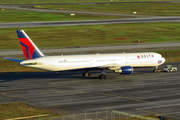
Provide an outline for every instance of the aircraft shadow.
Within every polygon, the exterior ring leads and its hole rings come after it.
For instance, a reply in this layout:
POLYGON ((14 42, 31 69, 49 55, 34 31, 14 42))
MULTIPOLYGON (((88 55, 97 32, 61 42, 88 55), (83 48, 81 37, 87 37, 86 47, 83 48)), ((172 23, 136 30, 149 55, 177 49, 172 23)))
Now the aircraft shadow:
POLYGON ((86 78, 82 76, 82 73, 84 72, 79 72, 75 71, 77 72, 57 72, 59 73, 51 72, 21 72, 15 73, 17 72, 9 73, 0 73, 0 83, 15 81, 19 80, 34 79, 50 79, 48 80, 55 79, 60 79, 58 80, 64 79, 62 80, 67 79, 97 79, 97 78, 100 73, 101 72, 94 71, 90 72, 93 74, 97 74, 97 77, 92 77, 86 78))
MULTIPOLYGON (((83 71, 74 71, 72 72, 57 72, 59 73, 51 72, 20 72, 4 73, 0 73, 0 83, 10 82, 13 81, 21 80, 32 79, 50 79, 48 80, 55 79, 63 80, 66 79, 98 79, 98 76, 102 73, 99 71, 91 71, 89 72, 93 75, 91 77, 87 77, 87 78, 82 76, 83 71)), ((141 70, 135 69, 134 73, 132 74, 145 73, 152 73, 152 71, 150 70, 141 70)), ((109 75, 109 73, 114 74, 112 71, 107 71, 108 73, 109 75)), ((117 74, 119 73, 114 73, 117 74)))

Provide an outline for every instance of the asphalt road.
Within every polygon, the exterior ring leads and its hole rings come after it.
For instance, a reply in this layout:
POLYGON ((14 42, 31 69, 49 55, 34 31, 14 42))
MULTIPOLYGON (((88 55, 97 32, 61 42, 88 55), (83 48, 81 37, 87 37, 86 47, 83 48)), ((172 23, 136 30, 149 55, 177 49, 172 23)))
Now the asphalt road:
MULTIPOLYGON (((92 71, 92 77, 88 78, 81 77, 81 72, 55 73, 50 72, 32 73, 21 73, 1 74, 0 79, 0 103, 17 102, 24 102, 31 105, 52 110, 64 114, 73 114, 88 112, 102 111, 111 109, 130 113, 135 114, 143 115, 158 114, 163 114, 176 118, 180 119, 180 103, 179 105, 180 97, 180 82, 179 80, 180 76, 180 72, 171 73, 167 73, 163 72, 155 73, 152 72, 152 68, 144 68, 140 69, 135 69, 134 73, 130 75, 121 75, 110 72, 108 74, 108 79, 104 80, 97 79, 97 76, 101 73, 98 71, 92 71)), ((171 63, 175 66, 180 67, 180 63, 171 63)), ((161 69, 166 65, 163 65, 158 68, 161 69)))
POLYGON ((180 22, 180 17, 156 17, 152 18, 140 18, 118 19, 102 20, 87 20, 71 21, 56 21, 40 22, 27 22, 11 23, 0 23, 0 28, 15 28, 32 27, 39 27, 62 26, 69 26, 86 25, 94 25, 111 24, 117 24, 134 23, 144 23, 161 22, 180 22))
POLYGON ((27 6, 31 5, 29 6, 40 5, 73 5, 77 4, 75 5, 80 4, 80 5, 87 4, 118 4, 131 3, 135 4, 136 3, 179 3, 180 1, 145 1, 131 2, 126 2, 120 1, 122 2, 100 2, 92 3, 86 2, 88 3, 84 2, 86 3, 51 3, 37 4, 2 4, 2 6, 25 6, 29 5, 27 6))

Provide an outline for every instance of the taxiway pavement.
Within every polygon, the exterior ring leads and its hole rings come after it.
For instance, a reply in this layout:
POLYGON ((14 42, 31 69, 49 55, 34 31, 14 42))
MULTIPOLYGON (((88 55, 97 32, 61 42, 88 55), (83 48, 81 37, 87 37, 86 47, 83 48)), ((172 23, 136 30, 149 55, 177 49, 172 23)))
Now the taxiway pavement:
MULTIPOLYGON (((0 103, 17 102, 24 102, 28 104, 42 108, 44 108, 58 112, 62 114, 71 114, 109 110, 111 109, 140 115, 161 114, 169 115, 169 116, 180 119, 180 115, 178 114, 180 111, 180 82, 179 80, 180 76, 179 72, 169 73, 161 72, 157 73, 153 73, 151 68, 142 68, 138 69, 135 69, 134 73, 130 75, 121 75, 110 72, 108 74, 108 79, 104 80, 96 79, 100 73, 99 71, 92 71, 92 77, 86 78, 82 77, 82 72, 68 72, 58 73, 48 72, 26 73, 22 73, 0 74, 0 103)), ((175 66, 180 67, 180 63, 171 63, 175 66)), ((158 68, 160 69, 165 66, 164 64, 158 68)))
POLYGON ((86 20, 70 21, 56 21, 40 22, 28 22, 6 23, 0 23, 0 28, 16 28, 33 27, 41 27, 64 26, 69 26, 86 25, 94 25, 111 24, 116 24, 139 23, 145 23, 162 22, 180 22, 180 17, 153 17, 151 18, 137 18, 121 19, 116 19, 100 20, 86 20))

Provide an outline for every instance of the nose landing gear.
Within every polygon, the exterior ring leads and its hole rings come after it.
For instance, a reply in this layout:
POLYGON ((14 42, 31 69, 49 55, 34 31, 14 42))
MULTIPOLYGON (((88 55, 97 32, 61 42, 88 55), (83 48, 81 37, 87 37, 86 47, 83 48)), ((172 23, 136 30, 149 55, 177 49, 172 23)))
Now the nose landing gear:
POLYGON ((154 66, 156 67, 152 67, 154 68, 153 71, 155 74, 157 71, 158 66, 154 66))

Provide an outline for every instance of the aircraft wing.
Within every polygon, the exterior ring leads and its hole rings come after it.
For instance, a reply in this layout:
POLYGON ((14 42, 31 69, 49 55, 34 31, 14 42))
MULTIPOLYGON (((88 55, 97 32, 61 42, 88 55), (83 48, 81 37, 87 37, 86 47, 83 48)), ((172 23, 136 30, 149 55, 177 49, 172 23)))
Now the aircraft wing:
POLYGON ((116 70, 121 68, 121 65, 116 63, 112 63, 114 64, 109 64, 101 66, 100 68, 103 69, 116 70))
POLYGON ((121 65, 117 64, 108 64, 106 65, 94 67, 80 68, 68 70, 63 70, 66 71, 83 71, 96 70, 101 70, 106 69, 113 70, 117 70, 121 68, 121 65))

